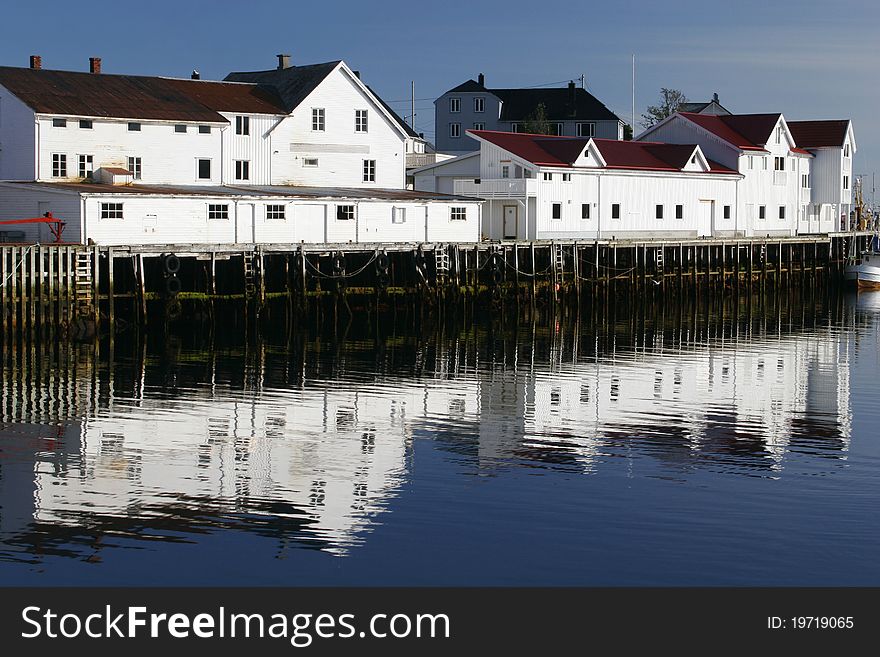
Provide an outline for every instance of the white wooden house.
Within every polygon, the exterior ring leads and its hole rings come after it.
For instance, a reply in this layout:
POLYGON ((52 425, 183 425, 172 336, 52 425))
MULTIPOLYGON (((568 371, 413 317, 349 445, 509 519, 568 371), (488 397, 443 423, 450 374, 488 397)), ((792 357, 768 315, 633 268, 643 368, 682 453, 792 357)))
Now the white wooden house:
MULTIPOLYGON (((781 236, 796 235, 799 227, 809 225, 813 155, 798 144, 782 114, 710 115, 680 112, 651 127, 639 136, 639 140, 656 140, 680 144, 699 144, 708 156, 741 174, 736 191, 735 228, 736 234, 781 236)), ((835 223, 826 218, 824 222, 815 222, 810 232, 826 232, 837 229, 835 223)))
MULTIPOLYGON (((66 221, 65 238, 101 244, 233 242, 472 241, 479 238, 479 201, 405 191, 406 142, 411 136, 387 107, 343 61, 292 67, 287 56, 280 56, 278 69, 229 75, 226 82, 104 74, 93 57, 90 73, 43 70, 39 58, 32 58, 31 68, 0 67, 0 180, 14 183, 0 183, 0 219, 32 217, 49 211, 66 221)), ((48 239, 33 226, 23 229, 27 239, 48 239)))
POLYGON ((470 130, 470 135, 480 143, 479 177, 454 182, 454 192, 459 195, 472 195, 486 199, 483 211, 482 235, 494 239, 520 239, 662 237, 694 237, 734 231, 732 208, 736 202, 736 182, 742 175, 708 158, 697 144, 681 145, 470 130))

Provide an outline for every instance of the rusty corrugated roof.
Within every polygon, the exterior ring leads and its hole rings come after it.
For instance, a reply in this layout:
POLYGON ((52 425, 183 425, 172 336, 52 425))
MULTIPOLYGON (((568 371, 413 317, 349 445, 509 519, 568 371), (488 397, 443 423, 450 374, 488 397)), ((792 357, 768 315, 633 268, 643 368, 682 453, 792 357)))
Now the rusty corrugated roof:
POLYGON ((252 84, 182 79, 167 79, 168 83, 184 94, 211 109, 217 111, 262 114, 286 114, 284 103, 274 90, 252 84))

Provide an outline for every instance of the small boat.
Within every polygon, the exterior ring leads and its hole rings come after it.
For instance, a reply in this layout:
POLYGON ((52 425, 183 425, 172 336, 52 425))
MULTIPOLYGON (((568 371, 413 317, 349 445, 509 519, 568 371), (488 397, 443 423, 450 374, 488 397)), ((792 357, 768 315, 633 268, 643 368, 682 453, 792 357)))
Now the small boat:
POLYGON ((852 281, 860 288, 880 288, 880 251, 876 250, 863 251, 855 261, 845 267, 844 276, 846 281, 852 281))

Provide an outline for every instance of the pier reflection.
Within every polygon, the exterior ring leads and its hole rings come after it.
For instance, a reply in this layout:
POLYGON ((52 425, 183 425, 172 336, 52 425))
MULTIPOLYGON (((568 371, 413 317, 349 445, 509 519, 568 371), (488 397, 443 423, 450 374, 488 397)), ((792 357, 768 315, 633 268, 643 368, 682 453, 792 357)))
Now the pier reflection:
POLYGON ((292 331, 220 339, 195 327, 170 336, 117 336, 113 345, 65 345, 4 336, 0 409, 0 559, 39 563, 50 555, 100 561, 105 550, 123 545, 153 546, 162 542, 198 542, 202 535, 223 531, 252 533, 276 541, 279 557, 296 548, 316 549, 342 556, 357 548, 406 495, 407 484, 422 475, 416 447, 421 440, 467 474, 495 476, 509 468, 592 476, 624 460, 641 476, 687 479, 704 471, 727 476, 783 477, 788 467, 832 474, 846 459, 851 438, 850 367, 858 327, 875 326, 877 299, 805 296, 770 299, 709 299, 587 310, 546 309, 535 313, 428 319, 411 309, 328 331, 326 323, 304 321, 292 331))

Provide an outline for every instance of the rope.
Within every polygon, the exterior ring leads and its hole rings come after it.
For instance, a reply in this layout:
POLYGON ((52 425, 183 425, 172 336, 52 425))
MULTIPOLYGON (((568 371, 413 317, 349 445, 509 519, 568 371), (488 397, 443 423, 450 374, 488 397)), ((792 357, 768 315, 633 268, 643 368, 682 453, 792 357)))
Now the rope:
POLYGON ((359 269, 354 272, 336 275, 327 274, 321 271, 309 262, 308 258, 304 255, 306 266, 312 269, 315 275, 321 278, 334 279, 345 279, 355 277, 361 273, 378 258, 378 252, 374 252, 372 257, 359 269))

